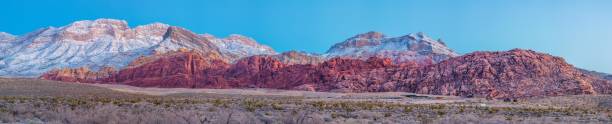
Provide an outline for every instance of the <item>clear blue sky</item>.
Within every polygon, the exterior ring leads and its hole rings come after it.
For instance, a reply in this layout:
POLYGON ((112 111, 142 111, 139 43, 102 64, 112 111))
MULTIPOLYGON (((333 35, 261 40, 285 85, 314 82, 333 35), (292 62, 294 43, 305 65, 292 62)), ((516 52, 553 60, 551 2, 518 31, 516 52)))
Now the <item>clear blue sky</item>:
POLYGON ((359 33, 370 31, 379 31, 391 36, 398 36, 413 32, 424 32, 435 38, 442 38, 453 49, 463 54, 475 51, 492 51, 519 48, 531 49, 566 58, 570 63, 583 68, 612 73, 612 1, 608 0, 421 0, 249 0, 221 0, 215 1, 197 0, 33 0, 2 0, 0 7, 0 31, 16 34, 23 34, 44 26, 61 26, 77 20, 104 18, 111 18, 127 20, 133 26, 156 22, 161 22, 187 28, 198 33, 210 33, 219 37, 223 37, 234 33, 253 37, 261 43, 271 46, 278 51, 298 50, 321 53, 325 51, 333 44, 359 33))

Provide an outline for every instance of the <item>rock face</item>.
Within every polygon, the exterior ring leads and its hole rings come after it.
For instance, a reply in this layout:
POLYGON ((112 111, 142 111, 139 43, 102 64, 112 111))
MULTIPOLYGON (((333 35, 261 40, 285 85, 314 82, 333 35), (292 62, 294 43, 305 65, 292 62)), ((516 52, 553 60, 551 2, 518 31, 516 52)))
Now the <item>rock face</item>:
POLYGON ((383 34, 378 32, 368 32, 366 33, 357 35, 335 45, 330 48, 325 55, 329 58, 338 57, 358 58, 364 60, 371 57, 390 58, 396 63, 400 63, 408 61, 415 61, 422 64, 430 64, 437 63, 452 57, 458 56, 459 55, 446 46, 445 43, 440 40, 434 40, 423 33, 409 34, 401 37, 389 38, 383 34))
POLYGON ((417 88, 415 92, 420 93, 450 95, 483 95, 494 98, 509 98, 535 96, 551 96, 577 94, 597 94, 591 83, 599 81, 599 79, 583 74, 571 65, 566 63, 562 58, 556 57, 527 50, 520 50, 516 49, 506 52, 477 52, 448 60, 443 62, 423 69, 425 73, 421 73, 417 88))
POLYGON ((229 66, 224 60, 214 58, 206 57, 196 52, 190 51, 178 51, 180 52, 167 53, 148 63, 128 67, 118 72, 114 80, 121 83, 135 86, 152 87, 178 87, 176 86, 191 88, 199 87, 226 88, 222 86, 218 87, 209 86, 207 80, 215 80, 213 79, 208 79, 208 75, 212 75, 216 76, 220 74, 219 70, 223 70, 229 66))
POLYGON ((204 80, 213 80, 211 79, 207 79, 209 74, 213 77, 222 75, 223 70, 230 66, 223 60, 207 57, 195 51, 182 49, 183 50, 169 52, 148 57, 141 57, 136 60, 127 67, 119 71, 107 71, 93 72, 85 68, 69 69, 54 70, 46 73, 41 76, 42 79, 67 81, 76 82, 85 82, 96 83, 101 82, 116 83, 146 87, 184 87, 191 88, 200 87, 223 88, 228 88, 224 86, 215 87, 208 84, 203 84, 204 80))
POLYGON ((611 82, 585 74, 575 68, 560 58, 528 50, 515 49, 510 51, 502 52, 477 52, 457 57, 431 65, 423 66, 415 62, 396 64, 392 59, 372 57, 365 60, 342 58, 335 58, 316 64, 287 64, 273 56, 264 55, 247 57, 239 60, 233 64, 229 64, 222 61, 212 61, 200 54, 190 51, 179 52, 161 57, 144 64, 133 64, 138 66, 126 68, 111 76, 104 76, 100 79, 91 80, 76 69, 72 71, 52 71, 41 78, 56 80, 89 82, 110 81, 117 83, 137 86, 154 87, 221 88, 245 88, 249 87, 321 91, 348 92, 372 92, 399 91, 443 95, 470 96, 493 98, 519 98, 539 96, 550 96, 584 94, 610 94, 611 82), (76 75, 71 78, 65 77, 66 73, 76 75))
POLYGON ((57 80, 71 82, 78 82, 99 83, 112 83, 116 81, 112 80, 117 72, 114 68, 110 67, 106 67, 102 69, 99 71, 93 71, 85 67, 80 67, 82 68, 72 69, 66 68, 53 70, 46 73, 41 76, 42 79, 53 80, 57 80))

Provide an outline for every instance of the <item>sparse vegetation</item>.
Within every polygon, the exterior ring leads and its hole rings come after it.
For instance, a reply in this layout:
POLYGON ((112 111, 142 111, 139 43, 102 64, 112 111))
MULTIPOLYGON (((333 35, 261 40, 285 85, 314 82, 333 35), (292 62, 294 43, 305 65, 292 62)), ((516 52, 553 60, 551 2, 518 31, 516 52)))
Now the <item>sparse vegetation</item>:
MULTIPOLYGON (((612 112, 606 104, 611 101, 612 96, 587 96, 553 97, 545 99, 525 99, 513 102, 478 100, 470 100, 466 102, 458 102, 423 104, 413 104, 390 101, 380 100, 357 100, 349 99, 327 100, 314 98, 273 96, 226 95, 220 94, 178 94, 159 96, 132 94, 80 85, 69 84, 65 87, 78 87, 69 92, 81 94, 66 95, 58 93, 47 94, 34 92, 34 89, 22 91, 15 90, 5 87, 0 88, 0 123, 123 123, 127 124, 152 123, 233 123, 281 123, 304 124, 335 123, 478 123, 612 123, 612 112), (576 97, 582 101, 574 101, 581 104, 567 105, 558 102, 569 102, 576 97), (90 88, 94 88, 95 94, 90 93, 90 88)), ((424 96, 416 99, 404 98, 410 100, 427 100, 424 96)), ((436 101, 442 98, 430 97, 436 101)), ((0 82, 0 86, 5 86, 9 85, 0 82)))

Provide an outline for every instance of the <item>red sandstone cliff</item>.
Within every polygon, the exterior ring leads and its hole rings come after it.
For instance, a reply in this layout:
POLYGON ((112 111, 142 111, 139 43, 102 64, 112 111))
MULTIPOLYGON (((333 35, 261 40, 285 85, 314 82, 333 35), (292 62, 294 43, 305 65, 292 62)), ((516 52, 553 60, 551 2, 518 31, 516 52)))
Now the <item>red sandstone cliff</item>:
POLYGON ((109 71, 93 72, 81 69, 66 69, 59 71, 52 71, 45 74, 40 78, 52 80, 87 82, 92 83, 111 82, 136 86, 149 87, 223 88, 245 88, 249 87, 342 92, 370 92, 401 91, 427 94, 469 96, 493 98, 519 98, 537 96, 551 96, 585 94, 611 94, 612 82, 585 74, 566 62, 561 58, 528 50, 515 49, 510 51, 500 52, 477 52, 457 57, 431 65, 418 65, 414 63, 408 63, 394 64, 392 60, 372 57, 366 60, 339 58, 330 59, 319 64, 286 64, 273 56, 252 56, 239 60, 234 64, 229 64, 213 57, 208 57, 188 51, 184 51, 150 57, 156 59, 144 61, 135 61, 130 67, 117 71, 109 71))
POLYGON ((85 67, 79 67, 81 68, 72 69, 68 68, 60 69, 53 70, 43 74, 40 78, 42 79, 51 80, 55 80, 71 82, 77 82, 98 83, 111 83, 116 82, 113 79, 117 71, 114 68, 110 67, 106 67, 102 69, 99 71, 92 71, 85 67))

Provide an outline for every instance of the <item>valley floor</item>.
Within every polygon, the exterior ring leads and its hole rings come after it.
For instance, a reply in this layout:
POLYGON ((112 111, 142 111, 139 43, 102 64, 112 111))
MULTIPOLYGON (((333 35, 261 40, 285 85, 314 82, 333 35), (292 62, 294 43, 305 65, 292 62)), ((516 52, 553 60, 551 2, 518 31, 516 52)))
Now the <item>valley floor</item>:
POLYGON ((119 85, 70 83, 32 79, 12 79, 0 78, 0 123, 108 123, 131 124, 170 123, 175 124, 210 123, 214 124, 223 123, 248 123, 282 123, 305 124, 332 123, 489 123, 494 124, 503 123, 612 123, 612 95, 586 95, 524 99, 513 101, 488 100, 479 98, 466 98, 460 97, 427 95, 397 92, 375 93, 339 93, 296 91, 265 89, 194 89, 172 88, 144 88, 119 85))

